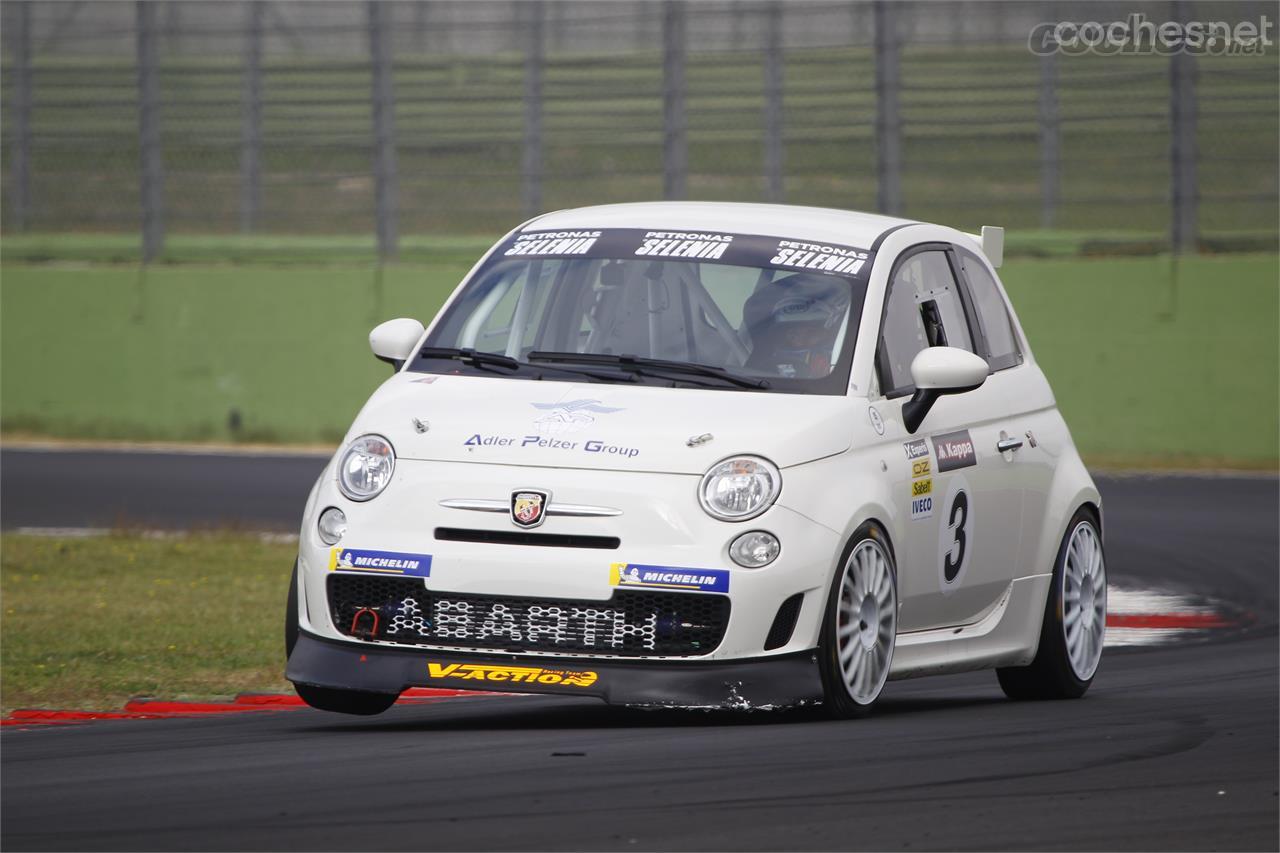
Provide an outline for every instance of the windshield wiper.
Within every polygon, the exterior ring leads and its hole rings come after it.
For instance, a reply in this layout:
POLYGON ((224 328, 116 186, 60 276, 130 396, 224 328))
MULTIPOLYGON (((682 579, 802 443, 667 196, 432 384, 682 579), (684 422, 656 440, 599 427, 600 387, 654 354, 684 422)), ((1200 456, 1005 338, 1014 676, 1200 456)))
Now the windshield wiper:
POLYGON ((621 355, 590 353, 556 352, 533 351, 526 356, 530 362, 571 363, 608 365, 640 375, 659 376, 664 372, 717 379, 740 387, 759 389, 770 387, 766 380, 739 376, 728 372, 724 367, 651 358, 625 354, 621 355))
MULTIPOLYGON (((533 368, 533 365, 502 354, 480 351, 470 348, 436 347, 424 347, 419 353, 420 357, 455 360, 478 368, 501 367, 516 371, 526 368, 533 368)), ((635 376, 629 373, 610 373, 548 364, 544 366, 538 366, 543 370, 550 370, 584 376, 612 382, 636 382, 635 376)), ((536 378, 542 378, 540 373, 536 378)))

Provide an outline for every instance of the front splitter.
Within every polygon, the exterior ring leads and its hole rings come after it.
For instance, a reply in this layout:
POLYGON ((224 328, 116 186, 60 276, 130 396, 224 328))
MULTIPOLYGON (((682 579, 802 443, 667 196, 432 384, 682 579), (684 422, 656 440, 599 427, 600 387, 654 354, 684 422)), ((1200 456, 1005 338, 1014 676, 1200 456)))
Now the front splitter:
POLYGON ((741 709, 786 707, 821 700, 822 692, 816 651, 725 661, 619 660, 444 652, 330 640, 301 631, 287 665, 286 676, 292 682, 321 687, 379 693, 399 693, 412 686, 598 697, 611 704, 683 707, 712 707, 741 709))

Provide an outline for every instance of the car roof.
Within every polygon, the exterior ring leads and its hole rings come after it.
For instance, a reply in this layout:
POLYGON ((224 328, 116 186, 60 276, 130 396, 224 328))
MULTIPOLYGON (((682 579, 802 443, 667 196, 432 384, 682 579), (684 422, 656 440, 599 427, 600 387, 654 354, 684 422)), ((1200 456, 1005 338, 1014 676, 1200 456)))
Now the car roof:
POLYGON ((915 221, 867 213, 826 208, 769 204, 705 202, 645 202, 585 207, 558 211, 542 215, 526 223, 521 230, 530 231, 628 228, 768 235, 779 238, 833 243, 865 249, 872 247, 878 238, 889 230, 915 221))

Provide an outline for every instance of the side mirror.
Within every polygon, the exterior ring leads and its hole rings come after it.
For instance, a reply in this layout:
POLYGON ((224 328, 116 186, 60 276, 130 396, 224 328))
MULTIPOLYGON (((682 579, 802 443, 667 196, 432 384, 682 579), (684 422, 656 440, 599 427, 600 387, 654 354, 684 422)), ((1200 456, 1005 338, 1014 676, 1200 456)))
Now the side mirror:
POLYGON ((424 332, 424 326, 419 320, 408 318, 398 318, 381 323, 372 330, 369 336, 369 342, 373 353, 378 359, 388 363, 398 370, 413 353, 414 349, 424 332))
POLYGON ((902 409, 904 424, 909 433, 914 434, 938 398, 946 394, 958 394, 976 389, 984 383, 990 369, 984 359, 968 351, 951 347, 938 346, 926 348, 917 354, 911 363, 911 375, 917 391, 902 409))

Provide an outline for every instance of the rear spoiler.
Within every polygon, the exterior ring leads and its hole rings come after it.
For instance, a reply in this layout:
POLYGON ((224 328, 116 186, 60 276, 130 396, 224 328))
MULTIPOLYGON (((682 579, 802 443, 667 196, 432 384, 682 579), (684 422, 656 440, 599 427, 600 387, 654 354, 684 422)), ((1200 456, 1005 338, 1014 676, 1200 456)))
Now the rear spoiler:
POLYGON ((994 268, 998 268, 1003 264, 1004 244, 1004 227, 982 226, 980 235, 967 234, 978 246, 986 256, 994 268))

